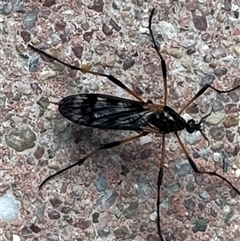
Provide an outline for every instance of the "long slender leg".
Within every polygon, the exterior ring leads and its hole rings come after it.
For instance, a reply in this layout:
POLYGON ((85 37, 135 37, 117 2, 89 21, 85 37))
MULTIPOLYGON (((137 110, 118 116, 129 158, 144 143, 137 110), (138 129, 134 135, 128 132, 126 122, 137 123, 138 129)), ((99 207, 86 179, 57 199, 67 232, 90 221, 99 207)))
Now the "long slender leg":
MULTIPOLYGON (((160 191, 162 183, 163 177, 163 172, 165 156, 165 134, 163 134, 162 137, 162 149, 160 167, 158 175, 157 188, 157 222, 158 234, 160 238, 160 241, 164 241, 164 240, 161 233, 160 214, 160 191)), ((155 9, 152 9, 149 20, 149 30, 150 34, 154 47, 161 61, 162 72, 163 76, 164 92, 164 104, 166 107, 167 103, 168 96, 167 81, 167 74, 166 63, 159 50, 155 41, 152 30, 151 26, 153 14, 155 9)))
POLYGON ((130 142, 148 134, 149 133, 144 132, 140 134, 139 135, 128 138, 120 141, 116 141, 105 144, 102 145, 88 154, 83 158, 81 159, 77 162, 58 171, 52 175, 51 175, 48 177, 40 184, 39 189, 48 181, 54 177, 68 170, 77 165, 82 165, 84 161, 96 154, 98 151, 106 149, 110 149, 110 148, 114 147, 130 142))
POLYGON ((232 189, 235 190, 238 195, 240 195, 240 190, 238 190, 235 186, 234 187, 232 183, 225 178, 219 174, 218 175, 215 171, 211 172, 205 171, 200 171, 196 165, 193 160, 188 153, 185 147, 178 134, 179 133, 175 133, 181 147, 185 155, 194 171, 194 172, 202 174, 206 174, 219 177, 220 178, 224 181, 229 184, 232 189))
POLYGON ((108 75, 104 73, 97 72, 88 70, 83 68, 72 65, 69 64, 39 49, 29 44, 28 43, 28 47, 29 47, 35 51, 48 57, 68 67, 73 70, 78 70, 82 72, 83 73, 88 73, 96 76, 100 76, 108 78, 109 80, 126 91, 137 99, 141 102, 146 102, 142 100, 134 91, 130 89, 119 80, 113 76, 112 75, 108 75))
POLYGON ((186 104, 181 110, 179 113, 180 116, 186 108, 192 103, 200 96, 209 88, 213 89, 215 91, 220 94, 223 93, 227 93, 235 90, 239 88, 240 88, 240 85, 228 90, 220 90, 208 84, 204 85, 198 92, 198 93, 193 96, 186 104))
POLYGON ((151 25, 153 14, 155 9, 152 9, 150 16, 149 23, 149 29, 151 38, 153 42, 154 48, 156 51, 159 57, 160 57, 162 70, 163 75, 164 91, 164 104, 166 107, 167 103, 168 96, 167 81, 167 74, 166 63, 159 50, 155 41, 152 30, 151 25))
POLYGON ((164 241, 164 240, 161 233, 160 216, 160 189, 162 184, 163 176, 163 171, 165 156, 165 134, 163 134, 162 137, 162 149, 160 167, 158 175, 157 188, 157 222, 158 234, 160 238, 160 241, 164 241))

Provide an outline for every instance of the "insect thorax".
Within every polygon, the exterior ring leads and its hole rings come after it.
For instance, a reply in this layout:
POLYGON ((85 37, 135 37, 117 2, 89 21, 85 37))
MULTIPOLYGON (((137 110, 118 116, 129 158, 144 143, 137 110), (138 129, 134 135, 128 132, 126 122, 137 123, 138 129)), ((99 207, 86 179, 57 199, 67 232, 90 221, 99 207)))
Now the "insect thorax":
POLYGON ((187 123, 186 122, 181 116, 168 106, 165 106, 162 111, 159 111, 152 114, 149 119, 149 124, 153 126, 158 128, 160 133, 164 134, 172 132, 180 131, 186 128, 187 123))

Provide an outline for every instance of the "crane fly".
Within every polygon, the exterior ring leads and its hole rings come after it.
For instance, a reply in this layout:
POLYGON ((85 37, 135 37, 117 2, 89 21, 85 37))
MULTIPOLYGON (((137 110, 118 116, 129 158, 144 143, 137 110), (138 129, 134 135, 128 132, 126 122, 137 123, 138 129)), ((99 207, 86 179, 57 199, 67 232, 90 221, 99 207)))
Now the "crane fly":
POLYGON ((103 73, 95 72, 84 68, 71 65, 31 45, 27 45, 32 49, 72 69, 97 76, 101 76, 106 78, 136 98, 138 100, 133 100, 102 94, 78 94, 65 97, 58 104, 60 113, 69 120, 78 124, 94 128, 102 129, 123 130, 135 131, 139 133, 132 137, 123 140, 111 142, 100 146, 88 154, 83 158, 77 162, 63 169, 48 177, 40 184, 39 189, 49 180, 54 177, 77 165, 82 165, 86 160, 94 155, 101 150, 108 149, 130 142, 152 133, 158 133, 162 134, 161 158, 157 181, 157 230, 161 241, 164 241, 161 231, 160 218, 160 189, 163 179, 163 172, 165 157, 165 135, 168 133, 174 133, 190 165, 195 173, 212 175, 221 179, 225 182, 240 196, 240 191, 229 181, 224 177, 214 171, 207 171, 199 170, 197 166, 189 154, 179 135, 179 131, 185 130, 190 133, 199 131, 206 140, 209 141, 203 132, 202 123, 211 113, 205 116, 198 122, 193 119, 186 121, 181 115, 193 102, 207 90, 211 89, 219 94, 226 93, 239 89, 240 85, 228 90, 220 90, 211 85, 207 84, 202 87, 182 108, 178 113, 167 105, 168 96, 167 81, 167 74, 166 63, 156 44, 151 27, 154 9, 151 12, 148 26, 153 46, 160 59, 163 76, 164 94, 164 102, 162 105, 153 103, 152 101, 145 101, 114 76, 103 73))

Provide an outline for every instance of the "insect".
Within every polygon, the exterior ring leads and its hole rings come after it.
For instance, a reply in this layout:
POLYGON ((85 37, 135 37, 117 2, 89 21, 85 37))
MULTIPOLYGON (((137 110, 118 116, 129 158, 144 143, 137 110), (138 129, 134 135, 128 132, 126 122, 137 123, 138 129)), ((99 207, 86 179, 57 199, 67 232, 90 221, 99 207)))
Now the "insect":
POLYGON ((168 133, 174 133, 186 157, 195 173, 206 174, 218 177, 228 184, 236 193, 240 195, 240 191, 224 177, 214 171, 207 171, 199 170, 197 166, 186 149, 178 133, 180 131, 185 130, 190 133, 199 131, 206 140, 208 140, 203 131, 202 125, 204 121, 211 113, 205 116, 198 122, 193 119, 186 121, 181 115, 193 102, 207 90, 211 89, 219 94, 226 93, 239 89, 240 85, 228 90, 220 90, 211 85, 207 84, 200 89, 182 108, 178 113, 167 105, 168 96, 167 81, 167 74, 166 63, 156 44, 151 27, 154 9, 151 12, 149 20, 149 31, 153 46, 160 59, 163 76, 164 94, 164 99, 163 104, 155 104, 151 101, 146 102, 114 76, 103 73, 96 72, 79 67, 73 66, 52 56, 29 44, 30 48, 72 69, 97 76, 101 76, 106 78, 136 98, 138 100, 133 100, 102 94, 78 94, 65 97, 58 104, 60 113, 69 120, 78 124, 94 128, 104 129, 137 131, 139 133, 132 137, 123 140, 111 142, 103 145, 89 153, 83 158, 77 162, 63 169, 48 177, 41 183, 40 188, 49 180, 59 174, 77 165, 82 165, 86 160, 94 155, 101 150, 108 149, 130 142, 152 133, 158 133, 162 134, 161 158, 157 181, 157 227, 160 240, 164 241, 161 231, 160 212, 160 190, 163 180, 163 171, 165 159, 165 135, 168 133))

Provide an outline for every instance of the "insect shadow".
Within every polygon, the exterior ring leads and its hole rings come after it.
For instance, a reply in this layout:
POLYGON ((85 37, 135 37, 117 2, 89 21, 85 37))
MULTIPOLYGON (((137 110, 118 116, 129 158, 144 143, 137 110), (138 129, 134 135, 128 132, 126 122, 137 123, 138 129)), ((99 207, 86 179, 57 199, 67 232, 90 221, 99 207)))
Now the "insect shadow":
POLYGON ((186 121, 181 115, 193 102, 207 90, 211 89, 219 94, 226 93, 239 89, 240 85, 228 90, 220 90, 211 85, 207 84, 202 87, 182 108, 178 113, 167 105, 168 96, 167 81, 167 74, 166 63, 156 44, 151 27, 154 9, 151 12, 149 20, 149 30, 153 45, 160 59, 163 77, 164 93, 164 101, 162 105, 153 103, 152 101, 145 101, 114 76, 103 73, 95 72, 81 67, 73 66, 58 59, 31 45, 28 45, 31 49, 52 59, 68 67, 73 70, 78 70, 84 73, 105 77, 112 82, 126 91, 138 100, 133 100, 102 94, 78 94, 65 97, 57 104, 62 115, 69 120, 78 124, 94 128, 104 129, 136 131, 138 134, 132 137, 127 138, 123 140, 116 141, 101 145, 97 148, 75 163, 62 169, 54 174, 48 177, 40 184, 39 189, 52 178, 77 165, 82 165, 86 160, 102 150, 112 148, 135 140, 143 136, 154 133, 158 133, 162 134, 161 158, 157 181, 157 227, 160 240, 164 241, 161 231, 160 218, 160 189, 163 179, 163 172, 165 157, 165 135, 168 133, 174 133, 190 165, 195 173, 212 175, 221 179, 225 182, 240 196, 240 191, 229 181, 224 177, 214 171, 199 170, 197 166, 189 154, 178 133, 180 131, 185 130, 190 133, 199 131, 205 140, 209 141, 203 132, 202 123, 211 113, 205 116, 198 122, 193 119, 186 121))

